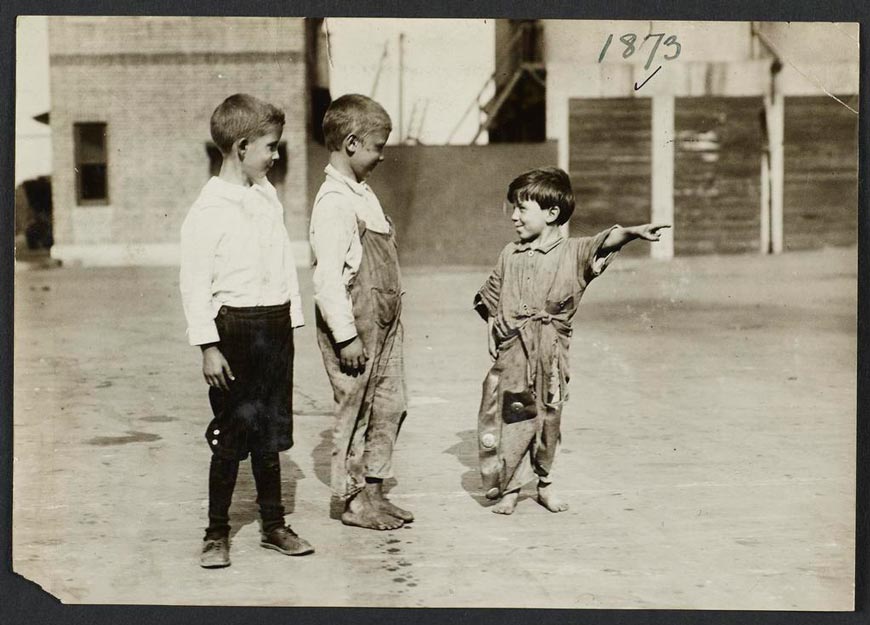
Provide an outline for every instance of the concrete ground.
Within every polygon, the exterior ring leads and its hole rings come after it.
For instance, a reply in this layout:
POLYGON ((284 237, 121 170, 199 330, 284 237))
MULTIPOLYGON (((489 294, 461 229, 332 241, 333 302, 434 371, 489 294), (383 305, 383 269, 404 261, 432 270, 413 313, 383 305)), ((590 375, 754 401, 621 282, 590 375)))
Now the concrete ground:
MULTIPOLYGON (((291 559, 259 547, 255 494, 248 464, 242 469, 231 514, 234 522, 231 568, 207 571, 197 565, 205 514, 209 450, 202 437, 209 415, 198 350, 186 346, 176 270, 163 268, 87 269, 73 267, 16 274, 13 568, 67 603, 341 606, 400 606, 851 610, 853 597, 856 352, 856 251, 839 249, 771 257, 687 258, 666 263, 621 258, 588 291, 578 314, 572 351, 572 396, 565 414, 557 477, 571 511, 549 514, 527 492, 512 518, 490 514, 476 472, 475 421, 481 383, 488 365, 484 326, 470 310, 470 300, 486 273, 480 270, 409 269, 406 276, 406 358, 412 409, 399 441, 392 498, 418 515, 413 526, 385 533, 349 528, 329 518, 328 469, 331 397, 310 324, 297 334, 296 374, 297 446, 282 457, 288 521, 318 548, 314 556, 291 559)), ((309 272, 301 274, 309 321, 313 318, 309 272)))

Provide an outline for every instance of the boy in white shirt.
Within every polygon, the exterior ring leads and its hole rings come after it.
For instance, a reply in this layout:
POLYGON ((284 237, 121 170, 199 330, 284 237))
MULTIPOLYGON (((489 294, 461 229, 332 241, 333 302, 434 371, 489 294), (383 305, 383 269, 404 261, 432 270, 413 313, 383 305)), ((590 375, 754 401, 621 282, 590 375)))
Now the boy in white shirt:
POLYGON ((402 353, 401 290, 395 233, 365 178, 383 159, 383 150, 391 130, 391 121, 384 108, 368 97, 350 94, 336 99, 325 113, 323 128, 330 159, 325 179, 315 199, 310 226, 310 239, 315 260, 314 281, 318 342, 334 394, 336 417, 333 439, 331 484, 334 494, 345 502, 341 520, 344 524, 378 530, 395 529, 414 520, 412 514, 387 500, 383 491, 383 480, 392 476, 392 453, 406 410, 402 353))
POLYGON ((200 566, 214 568, 229 566, 229 509, 240 463, 250 454, 262 522, 261 545, 288 555, 312 554, 313 547, 284 524, 279 453, 292 447, 293 329, 304 324, 295 265, 283 219, 283 208, 266 174, 278 157, 277 150, 284 124, 284 113, 272 105, 245 94, 235 94, 219 105, 211 117, 211 135, 224 157, 219 175, 208 180, 182 225, 180 283, 189 343, 202 349, 204 375, 214 416, 205 433, 212 451, 209 478, 209 523, 203 543, 200 566))

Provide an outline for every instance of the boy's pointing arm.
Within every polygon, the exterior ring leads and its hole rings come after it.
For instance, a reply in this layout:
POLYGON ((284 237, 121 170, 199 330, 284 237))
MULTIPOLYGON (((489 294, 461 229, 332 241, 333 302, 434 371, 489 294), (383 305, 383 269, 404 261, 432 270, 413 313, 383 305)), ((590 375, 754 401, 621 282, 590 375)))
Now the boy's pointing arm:
POLYGON ((647 224, 630 227, 615 227, 611 230, 599 249, 599 254, 603 255, 620 250, 626 244, 635 239, 642 239, 653 242, 661 240, 661 229, 672 227, 669 225, 661 224, 659 225, 647 224))

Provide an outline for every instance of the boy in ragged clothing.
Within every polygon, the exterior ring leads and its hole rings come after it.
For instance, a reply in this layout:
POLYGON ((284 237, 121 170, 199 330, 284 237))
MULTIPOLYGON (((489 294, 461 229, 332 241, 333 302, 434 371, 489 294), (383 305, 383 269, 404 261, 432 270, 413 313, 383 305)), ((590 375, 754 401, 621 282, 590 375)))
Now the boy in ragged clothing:
POLYGON ((537 476, 538 502, 554 513, 569 508, 553 491, 550 475, 560 437, 561 410, 567 398, 568 354, 573 318, 587 285, 604 271, 620 248, 634 239, 658 241, 665 226, 648 224, 627 228, 614 226, 591 237, 564 238, 560 227, 568 221, 575 207, 569 176, 558 168, 540 168, 522 174, 509 185, 507 198, 513 209, 511 217, 520 240, 507 245, 501 252, 494 270, 475 297, 474 308, 488 323, 490 354, 495 361, 484 381, 478 421, 478 440, 481 475, 488 499, 501 499, 493 508, 494 513, 511 514, 517 505, 520 488, 537 476))
POLYGON ((394 530, 414 520, 413 513, 398 507, 385 497, 383 481, 392 476, 393 448, 407 409, 402 351, 403 331, 401 320, 402 293, 394 228, 365 179, 384 158, 383 152, 393 124, 383 107, 367 96, 348 94, 333 101, 325 114, 323 124, 326 146, 330 153, 324 181, 315 198, 310 227, 310 240, 315 260, 313 277, 316 307, 317 338, 335 401, 331 483, 334 495, 345 502, 341 520, 344 524, 378 530, 394 530))

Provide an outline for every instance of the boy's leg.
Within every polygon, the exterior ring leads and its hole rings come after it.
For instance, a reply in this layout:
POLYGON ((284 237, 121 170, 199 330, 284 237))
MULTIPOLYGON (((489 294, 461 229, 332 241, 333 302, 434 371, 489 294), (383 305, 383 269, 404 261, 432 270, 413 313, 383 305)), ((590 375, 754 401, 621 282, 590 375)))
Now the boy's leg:
POLYGON ((226 458, 212 453, 209 475, 209 506, 208 510, 209 524, 205 534, 207 538, 227 537, 230 531, 229 520, 229 510, 239 468, 239 460, 226 458))
POLYGON ((363 372, 355 376, 342 372, 333 343, 318 311, 317 316, 317 336, 326 372, 332 386, 335 403, 335 420, 331 464, 331 486, 334 494, 345 500, 345 509, 340 518, 344 524, 379 530, 397 529, 403 522, 399 519, 376 509, 367 488, 364 463, 365 439, 371 412, 370 399, 367 392, 374 364, 371 359, 363 372))
POLYGON ((314 549, 309 543, 297 535, 284 522, 284 508, 282 503, 280 469, 280 458, 278 452, 251 454, 251 460, 262 524, 261 546, 276 550, 287 555, 304 555, 313 553, 314 549))
POLYGON ((205 568, 222 568, 230 565, 229 552, 229 510, 239 468, 239 461, 234 458, 230 459, 214 454, 211 458, 209 474, 209 524, 204 538, 200 562, 201 566, 205 568))
POLYGON ((280 469, 280 459, 278 453, 259 453, 251 455, 251 463, 257 494, 257 501, 261 517, 262 530, 265 534, 284 525, 284 515, 285 511, 282 503, 280 469))
POLYGON ((383 493, 383 480, 392 476, 392 458, 395 444, 403 421, 406 415, 405 383, 402 350, 402 326, 398 324, 393 334, 387 337, 384 348, 374 373, 371 415, 365 435, 365 451, 363 457, 366 475, 367 490, 371 499, 379 510, 407 522, 413 521, 414 517, 412 513, 397 506, 388 500, 383 493))
POLYGON ((538 500, 543 506, 552 512, 560 512, 568 510, 568 504, 562 500, 552 487, 551 473, 557 451, 561 442, 560 426, 561 418, 561 407, 546 407, 543 411, 544 416, 541 429, 534 443, 532 453, 532 462, 534 470, 538 477, 538 484, 537 488, 538 500))

